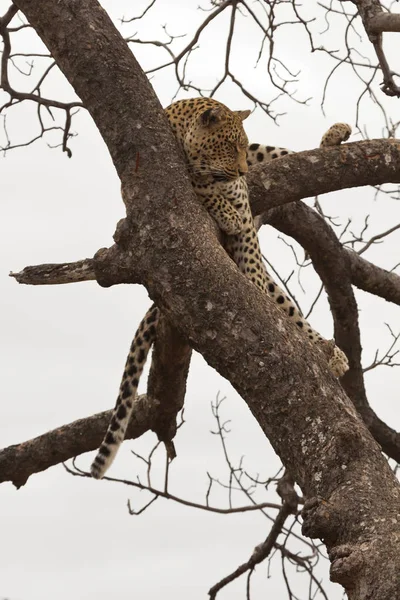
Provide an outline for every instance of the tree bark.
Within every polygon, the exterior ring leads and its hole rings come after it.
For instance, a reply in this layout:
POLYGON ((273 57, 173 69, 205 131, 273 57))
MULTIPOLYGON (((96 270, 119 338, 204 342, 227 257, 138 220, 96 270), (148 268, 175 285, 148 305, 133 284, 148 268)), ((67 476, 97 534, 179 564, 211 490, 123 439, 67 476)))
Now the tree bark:
MULTIPOLYGON (((93 0, 17 0, 17 4, 38 32, 95 121, 106 144, 122 182, 127 210, 127 225, 113 251, 119 264, 124 266, 127 281, 144 283, 154 299, 193 348, 200 351, 209 363, 231 382, 246 402, 276 451, 301 487, 308 501, 305 512, 304 532, 324 540, 332 559, 331 576, 345 587, 350 600, 398 600, 400 596, 400 488, 385 459, 338 382, 330 375, 324 357, 281 313, 277 307, 240 273, 218 243, 213 227, 196 201, 169 126, 149 83, 103 9, 93 0)), ((104 272, 104 281, 112 285, 112 274, 104 272)))

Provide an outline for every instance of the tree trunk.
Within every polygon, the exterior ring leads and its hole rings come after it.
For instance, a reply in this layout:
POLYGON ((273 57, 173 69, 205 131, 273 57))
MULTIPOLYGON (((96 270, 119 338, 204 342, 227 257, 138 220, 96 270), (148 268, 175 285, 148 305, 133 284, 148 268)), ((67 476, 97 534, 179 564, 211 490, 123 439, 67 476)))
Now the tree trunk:
MULTIPOLYGON (((198 350, 215 369, 230 381, 246 402, 276 451, 301 487, 306 499, 304 533, 324 540, 332 559, 331 576, 345 587, 350 600, 400 600, 400 488, 385 459, 339 384, 330 374, 323 356, 252 283, 242 276, 219 244, 211 221, 196 201, 180 155, 165 117, 150 85, 125 43, 102 8, 93 0, 17 0, 17 4, 37 31, 92 116, 108 148, 122 183, 127 211, 127 224, 112 251, 118 265, 124 265, 124 281, 144 283, 153 298, 192 347, 198 350)), ((105 285, 116 284, 115 261, 104 260, 102 275, 105 285)))

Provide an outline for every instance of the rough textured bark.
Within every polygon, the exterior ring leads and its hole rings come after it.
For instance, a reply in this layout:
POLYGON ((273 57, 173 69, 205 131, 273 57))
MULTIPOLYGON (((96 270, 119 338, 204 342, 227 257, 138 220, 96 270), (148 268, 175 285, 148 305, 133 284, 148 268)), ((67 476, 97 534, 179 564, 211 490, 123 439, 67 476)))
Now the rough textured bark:
POLYGON ((155 431, 159 439, 165 443, 169 457, 174 459, 175 453, 172 441, 176 432, 176 415, 182 408, 184 404, 186 385, 192 351, 190 346, 175 327, 170 323, 165 314, 161 314, 157 329, 157 338, 153 349, 152 360, 148 383, 148 395, 158 401, 160 407, 154 423, 151 428, 155 431))
POLYGON ((372 33, 391 32, 400 32, 400 14, 388 14, 381 12, 379 14, 375 14, 372 18, 369 24, 369 28, 372 33))
POLYGON ((32 285, 50 285, 72 283, 93 280, 97 279, 93 267, 93 263, 92 259, 84 259, 74 263, 54 264, 47 264, 39 266, 26 266, 21 273, 16 273, 11 272, 10 276, 15 278, 20 283, 28 283, 32 285))
POLYGON ((345 587, 350 600, 395 600, 400 598, 400 487, 379 449, 337 381, 330 375, 324 357, 281 314, 276 306, 238 272, 219 244, 209 221, 196 203, 169 127, 149 84, 104 11, 92 0, 58 2, 54 0, 18 0, 17 4, 37 30, 94 119, 108 147, 124 188, 129 226, 122 234, 115 254, 124 266, 127 280, 142 282, 192 346, 200 351, 209 363, 231 382, 245 400, 276 451, 310 500, 306 506, 304 529, 308 535, 324 539, 332 560, 331 575, 345 587))

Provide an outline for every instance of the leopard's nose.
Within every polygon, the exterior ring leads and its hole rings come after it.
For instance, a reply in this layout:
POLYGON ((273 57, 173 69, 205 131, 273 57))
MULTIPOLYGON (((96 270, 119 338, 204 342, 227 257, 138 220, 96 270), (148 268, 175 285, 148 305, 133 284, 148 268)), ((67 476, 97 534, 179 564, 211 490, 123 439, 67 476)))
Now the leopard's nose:
POLYGON ((248 172, 248 168, 246 164, 246 168, 239 168, 239 176, 243 176, 244 175, 248 172))

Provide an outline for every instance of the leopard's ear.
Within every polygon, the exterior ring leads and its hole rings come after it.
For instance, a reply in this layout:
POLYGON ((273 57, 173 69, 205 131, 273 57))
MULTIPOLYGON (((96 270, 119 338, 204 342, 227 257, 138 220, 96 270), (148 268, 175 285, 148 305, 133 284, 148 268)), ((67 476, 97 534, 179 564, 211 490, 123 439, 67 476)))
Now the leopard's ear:
POLYGON ((214 108, 210 108, 203 112, 200 116, 200 123, 205 127, 207 127, 221 123, 224 119, 224 110, 220 107, 216 107, 214 108))
POLYGON ((234 111, 235 114, 243 121, 251 114, 251 110, 244 110, 240 111, 234 111))

